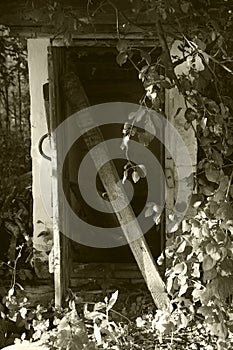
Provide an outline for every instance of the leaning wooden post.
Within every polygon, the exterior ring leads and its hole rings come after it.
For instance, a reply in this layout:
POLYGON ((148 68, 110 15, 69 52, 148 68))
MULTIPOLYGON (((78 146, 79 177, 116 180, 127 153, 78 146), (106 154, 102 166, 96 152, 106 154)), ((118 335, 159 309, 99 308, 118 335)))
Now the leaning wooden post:
MULTIPOLYGON (((104 139, 99 128, 95 126, 94 121, 87 111, 85 119, 82 121, 77 118, 77 124, 83 136, 85 142, 89 150, 92 150, 91 157, 97 169, 100 169, 98 173, 113 208, 116 216, 133 254, 154 301, 158 308, 164 310, 168 310, 169 306, 169 298, 166 292, 164 283, 157 268, 152 255, 138 223, 135 217, 132 207, 129 205, 120 211, 118 202, 114 200, 116 192, 116 185, 120 180, 117 171, 113 162, 108 162, 101 168, 99 165, 104 163, 103 159, 110 159, 108 156, 108 151, 106 147, 103 143, 104 139), (132 232, 140 238, 132 242, 130 240, 132 232), (98 146, 93 153, 93 147, 97 145, 98 146)), ((64 82, 64 92, 69 103, 70 108, 73 113, 88 107, 89 103, 86 95, 78 77, 73 73, 66 73, 63 78, 64 82)), ((125 204, 128 202, 126 194, 121 189, 117 191, 119 198, 124 198, 125 204)))

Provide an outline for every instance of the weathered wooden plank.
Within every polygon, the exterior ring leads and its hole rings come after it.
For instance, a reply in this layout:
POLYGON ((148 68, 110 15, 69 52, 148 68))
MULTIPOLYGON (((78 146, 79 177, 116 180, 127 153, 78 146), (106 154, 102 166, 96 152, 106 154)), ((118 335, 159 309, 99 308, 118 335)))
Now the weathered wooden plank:
MULTIPOLYGON (((69 223, 63 213, 63 209, 59 200, 57 171, 58 167, 57 150, 57 141, 54 133, 52 133, 51 141, 52 159, 51 163, 52 169, 52 193, 53 215, 53 238, 54 272, 55 303, 55 307, 61 307, 63 298, 69 284, 70 268, 69 243, 68 238, 59 232, 59 220, 65 220, 65 227, 69 228, 69 223)), ((51 131, 53 131, 65 117, 61 108, 63 104, 62 98, 59 94, 59 76, 62 74, 64 59, 61 52, 57 53, 58 55, 55 60, 56 64, 54 64, 54 56, 52 56, 50 48, 49 49, 49 78, 50 100, 50 121, 51 131)), ((68 173, 68 169, 65 170, 65 178, 69 177, 68 173)), ((59 140, 59 142, 65 144, 66 140, 59 140)))
MULTIPOLYGON (((57 161, 56 139, 52 135, 51 140, 51 145, 52 157, 51 161, 52 173, 52 188, 53 222, 53 269, 54 277, 55 299, 55 307, 61 307, 62 299, 62 284, 61 251, 61 238, 59 228, 59 210, 58 203, 59 205, 58 194, 57 161)), ((53 131, 57 126, 55 102, 55 85, 54 68, 50 52, 48 59, 49 71, 49 85, 50 115, 50 123, 51 131, 53 131)))
MULTIPOLYGON (((88 149, 92 149, 91 156, 94 163, 99 171, 99 175, 113 208, 123 232, 128 242, 137 263, 146 283, 154 301, 158 308, 163 309, 168 308, 169 300, 165 290, 165 284, 160 276, 152 255, 149 249, 138 222, 136 221, 134 213, 130 205, 126 206, 128 202, 126 195, 122 190, 118 190, 119 198, 121 198, 121 203, 115 200, 116 185, 120 180, 116 169, 113 162, 108 162, 101 169, 99 165, 105 163, 104 159, 110 159, 107 155, 108 151, 103 142, 104 140, 100 131, 94 123, 87 111, 85 121, 77 119, 77 123, 84 138, 86 144, 88 149), (132 242, 129 241, 133 231, 137 236, 142 238, 132 242), (93 147, 99 144, 99 146, 93 153, 93 147), (89 131, 86 130, 90 127, 96 128, 89 131), (123 201, 125 209, 121 210, 123 201)), ((68 72, 64 78, 64 92, 74 113, 89 106, 88 100, 86 95, 77 76, 72 72, 68 72)), ((57 51, 54 47, 52 52, 57 51)))
POLYGON ((138 269, 138 271, 130 270, 122 270, 110 271, 106 269, 104 270, 98 270, 92 269, 94 270, 84 271, 79 271, 78 273, 74 274, 71 275, 71 278, 78 278, 76 279, 83 278, 106 278, 106 276, 118 279, 140 278, 142 278, 142 275, 138 269))
MULTIPOLYGON (((50 218, 45 210, 41 195, 40 177, 39 179, 41 156, 38 149, 38 143, 42 136, 48 132, 46 117, 44 106, 43 91, 42 87, 47 82, 48 78, 47 48, 49 44, 49 39, 38 39, 34 40, 28 40, 28 57, 29 77, 30 99, 30 111, 31 133, 31 145, 32 167, 32 183, 33 205, 33 245, 35 249, 34 252, 34 264, 36 273, 39 278, 49 278, 48 260, 48 256, 47 252, 51 249, 51 244, 45 243, 43 236, 39 234, 43 231, 51 231, 52 227, 52 219, 50 218)), ((48 166, 46 170, 46 176, 50 179, 50 164, 48 161, 48 166)))
MULTIPOLYGON (((78 292, 82 291, 82 288, 91 289, 95 289, 99 288, 103 290, 111 288, 119 288, 120 286, 125 287, 125 286, 129 286, 131 282, 131 280, 129 277, 128 279, 124 278, 120 279, 121 278, 107 278, 109 279, 97 277, 95 278, 71 278, 70 281, 70 286, 72 290, 76 287, 78 292)), ((140 283, 144 283, 143 277, 140 281, 142 282, 140 283)))
POLYGON ((114 270, 125 271, 135 271, 139 270, 137 264, 135 263, 73 263, 72 269, 72 273, 75 274, 79 272, 80 271, 90 271, 94 269, 103 271, 106 270, 111 270, 116 271, 114 270))

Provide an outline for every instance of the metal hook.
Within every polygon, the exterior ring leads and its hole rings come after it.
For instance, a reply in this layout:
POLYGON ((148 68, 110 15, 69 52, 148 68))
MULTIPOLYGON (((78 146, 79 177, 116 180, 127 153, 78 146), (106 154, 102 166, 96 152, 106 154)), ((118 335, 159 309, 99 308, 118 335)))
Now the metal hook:
POLYGON ((38 146, 39 152, 44 158, 50 161, 51 161, 51 157, 48 156, 44 153, 43 148, 43 144, 44 140, 48 137, 50 137, 50 133, 47 133, 40 138, 38 146))

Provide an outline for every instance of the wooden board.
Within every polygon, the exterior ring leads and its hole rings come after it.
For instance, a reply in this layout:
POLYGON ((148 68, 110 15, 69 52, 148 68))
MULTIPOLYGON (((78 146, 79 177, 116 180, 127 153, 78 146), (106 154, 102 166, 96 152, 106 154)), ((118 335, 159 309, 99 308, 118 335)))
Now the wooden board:
MULTIPOLYGON (((56 60, 57 70, 54 69, 53 60, 53 55, 49 47, 49 57, 48 61, 49 65, 49 86, 50 92, 49 96, 50 104, 50 123, 52 134, 51 141, 52 159, 51 163, 52 169, 52 192, 53 214, 53 252, 54 278, 55 300, 55 307, 61 307, 63 299, 69 284, 70 267, 69 250, 69 239, 59 231, 59 220, 63 219, 65 221, 65 225, 68 229, 69 223, 63 215, 63 209, 60 205, 58 189, 58 184, 57 171, 58 167, 57 150, 57 141, 53 132, 63 119, 64 117, 62 107, 61 109, 62 104, 57 87, 59 83, 59 77, 57 73, 62 71, 64 59, 63 60, 62 51, 59 52, 59 55, 56 60)), ((65 176, 69 177, 66 169, 65 176)), ((66 140, 59 140, 64 144, 66 140)))

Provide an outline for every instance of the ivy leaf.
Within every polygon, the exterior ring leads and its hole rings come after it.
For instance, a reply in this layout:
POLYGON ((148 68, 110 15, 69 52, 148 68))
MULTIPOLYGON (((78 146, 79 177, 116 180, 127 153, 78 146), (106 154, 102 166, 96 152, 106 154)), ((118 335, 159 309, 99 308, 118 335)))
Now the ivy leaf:
POLYGON ((150 54, 145 51, 141 50, 140 52, 141 56, 142 59, 146 61, 146 62, 149 66, 151 62, 151 58, 150 54))
POLYGON ((179 291, 178 297, 179 296, 180 297, 185 294, 188 288, 188 284, 186 283, 182 285, 179 291))
POLYGON ((149 66, 147 65, 145 66, 140 70, 139 75, 140 76, 138 76, 141 81, 142 79, 142 82, 144 82, 147 70, 148 70, 149 66))
POLYGON ((165 89, 171 89, 173 86, 170 82, 166 80, 162 80, 160 83, 160 86, 165 89))
POLYGON ((203 41, 198 38, 197 39, 196 37, 195 42, 198 46, 198 47, 203 53, 206 49, 206 45, 203 41))
POLYGON ((176 274, 184 274, 182 275, 186 274, 187 270, 187 266, 185 262, 181 262, 183 263, 179 263, 177 264, 173 267, 175 275, 176 274))
POLYGON ((147 174, 146 167, 142 164, 140 165, 135 166, 135 169, 140 177, 141 178, 145 178, 147 174))
POLYGON ((197 115, 197 113, 191 108, 187 108, 185 112, 184 118, 185 116, 186 121, 190 123, 196 119, 197 115))
POLYGON ((143 144, 143 145, 147 147, 153 139, 154 138, 153 135, 147 132, 141 132, 137 134, 138 138, 138 141, 143 144))
MULTIPOLYGON (((227 328, 226 326, 223 322, 219 323, 216 323, 216 322, 210 325, 212 326, 210 328, 211 334, 223 339, 226 339, 228 331, 227 332, 227 328)), ((219 348, 220 350, 220 347, 219 348)))
POLYGON ((153 215, 154 211, 153 213, 153 208, 152 207, 148 207, 145 211, 145 217, 149 217, 153 215))
MULTIPOLYGON (((128 115, 128 119, 131 120, 135 118, 136 114, 136 112, 132 112, 128 115)), ((129 125, 130 125, 130 124, 129 123, 129 125)))
POLYGON ((201 56, 197 55, 195 57, 195 63, 194 61, 195 68, 198 72, 201 71, 202 71, 206 68, 205 67, 202 60, 201 56))
POLYGON ((208 255, 211 255, 217 251, 217 247, 212 243, 208 243, 205 248, 208 255))
POLYGON ((128 54, 125 52, 121 52, 117 55, 116 59, 117 63, 121 66, 125 63, 127 62, 128 54))
POLYGON ((221 153, 216 150, 212 150, 212 156, 213 160, 217 162, 220 167, 222 166, 224 162, 223 163, 223 158, 221 154, 221 153))
POLYGON ((136 122, 140 122, 145 113, 145 109, 143 108, 139 108, 137 112, 136 112, 134 117, 136 121, 136 122))
POLYGON ((132 179, 134 183, 137 183, 139 181, 140 177, 137 171, 134 170, 132 174, 132 179))
POLYGON ((22 307, 22 309, 21 307, 19 311, 22 318, 25 319, 27 314, 27 308, 26 307, 22 307))
POLYGON ((194 300, 199 300, 201 297, 203 293, 203 290, 202 290, 198 288, 197 288, 192 291, 192 295, 194 300))
POLYGON ((201 194, 193 194, 192 196, 190 205, 191 205, 195 208, 197 209, 202 203, 204 198, 203 197, 201 194))
POLYGON ((217 218, 224 220, 229 220, 233 219, 233 209, 231 204, 226 202, 222 202, 224 203, 221 203, 219 208, 218 209, 216 214, 217 218))
POLYGON ((205 317, 207 317, 212 314, 212 306, 202 306, 197 309, 197 313, 198 313, 204 316, 205 317))
POLYGON ((125 40, 119 40, 116 46, 117 49, 120 53, 123 52, 125 53, 127 51, 128 47, 128 42, 125 40))
POLYGON ((223 259, 225 260, 221 262, 221 265, 220 265, 223 270, 228 274, 232 274, 233 264, 233 263, 232 259, 226 258, 228 259, 223 259))
POLYGON ((212 269, 205 271, 204 272, 203 279, 205 282, 208 281, 212 280, 217 276, 217 272, 216 268, 212 268, 212 269))
POLYGON ((187 244, 185 240, 180 244, 180 245, 177 250, 177 253, 183 253, 185 249, 186 245, 187 244))
POLYGON ((205 255, 207 256, 204 256, 202 264, 203 270, 206 271, 210 270, 215 266, 216 262, 210 255, 205 255))
POLYGON ((207 163, 205 166, 205 174, 207 179, 211 182, 218 183, 220 178, 220 171, 215 165, 211 163, 207 163))
POLYGON ((118 296, 118 289, 117 291, 113 293, 108 303, 106 310, 109 310, 113 307, 117 300, 118 296))
POLYGON ((215 192, 215 187, 213 185, 207 184, 203 186, 200 186, 200 192, 207 196, 212 196, 215 192))
POLYGON ((146 207, 145 213, 145 217, 149 217, 153 215, 155 211, 154 209, 155 203, 153 202, 148 202, 146 205, 147 209, 146 207))

